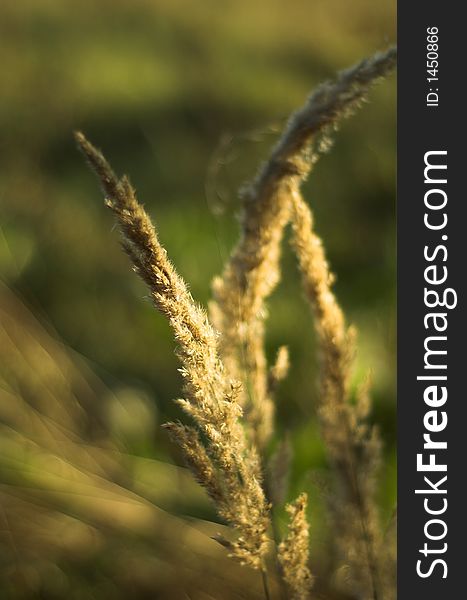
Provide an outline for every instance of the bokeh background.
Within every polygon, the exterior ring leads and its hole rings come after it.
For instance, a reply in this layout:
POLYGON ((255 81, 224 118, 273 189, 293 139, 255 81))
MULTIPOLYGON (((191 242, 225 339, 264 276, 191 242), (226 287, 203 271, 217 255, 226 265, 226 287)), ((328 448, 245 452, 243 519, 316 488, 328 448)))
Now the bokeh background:
MULTIPOLYGON (((3 0, 0 6, 0 53, 2 60, 0 107, 0 593, 4 598, 197 598, 262 597, 256 577, 230 562, 209 536, 220 529, 209 503, 187 475, 159 424, 179 416, 171 400, 179 395, 181 381, 169 327, 147 301, 145 289, 131 271, 95 182, 73 144, 72 131, 81 128, 105 153, 119 173, 127 172, 159 229, 162 240, 197 301, 208 301, 212 276, 219 273, 237 237, 238 189, 255 174, 290 112, 300 106, 314 86, 368 54, 395 42, 395 1, 285 0, 79 0, 3 0)), ((355 383, 371 371, 375 422, 379 423, 386 447, 381 489, 382 514, 389 515, 395 500, 395 76, 373 89, 369 103, 341 126, 331 152, 320 160, 304 188, 337 280, 335 289, 349 319, 359 330, 355 383)), ((268 351, 272 357, 282 343, 290 347, 292 369, 278 396, 277 437, 288 432, 294 451, 289 496, 306 489, 311 495, 312 557, 318 575, 331 569, 319 481, 327 467, 314 417, 317 365, 312 325, 292 253, 285 244, 282 284, 270 301, 268 351)))

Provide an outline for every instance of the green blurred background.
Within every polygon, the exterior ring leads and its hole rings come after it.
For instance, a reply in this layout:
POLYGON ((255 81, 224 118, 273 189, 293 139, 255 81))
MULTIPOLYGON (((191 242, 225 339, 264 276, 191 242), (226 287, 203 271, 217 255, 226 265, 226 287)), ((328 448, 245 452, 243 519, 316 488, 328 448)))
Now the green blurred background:
MULTIPOLYGON (((145 460, 160 461, 160 473, 148 483, 159 504, 171 513, 215 519, 203 497, 168 493, 172 481, 164 465, 181 462, 158 425, 179 415, 171 400, 179 395, 181 380, 168 326, 145 298, 146 293, 118 246, 118 237, 95 182, 73 144, 72 131, 81 128, 104 152, 119 173, 127 172, 155 222, 168 252, 198 301, 208 301, 212 276, 219 273, 237 237, 238 188, 255 174, 290 112, 300 106, 314 86, 363 57, 395 42, 395 0, 313 0, 207 0, 200 2, 185 0, 3 0, 0 7, 0 54, 2 58, 2 89, 0 95, 0 279, 31 310, 50 336, 105 385, 87 408, 108 438, 128 456, 127 477, 132 479, 145 460)), ((371 369, 375 407, 373 416, 383 432, 386 456, 380 502, 388 513, 395 500, 395 76, 373 89, 369 103, 341 126, 331 152, 320 160, 303 190, 315 213, 317 231, 322 237, 337 281, 335 289, 349 320, 359 329, 356 383, 371 369)), ((290 495, 306 487, 320 505, 310 474, 326 467, 314 419, 317 368, 312 325, 292 253, 285 245, 282 283, 269 303, 268 350, 271 358, 281 343, 290 347, 292 369, 278 396, 278 433, 289 431, 295 452, 290 495)), ((93 597, 89 566, 80 576, 75 597, 93 597)), ((13 362, 3 379, 20 392, 28 372, 17 373, 13 362)), ((12 598, 11 570, 1 571, 12 598)), ((120 597, 113 587, 101 597, 120 597)), ((6 466, 1 479, 10 485, 6 466)), ((28 424, 23 425, 22 435, 28 439, 28 424)), ((56 597, 39 586, 44 597, 56 597)))

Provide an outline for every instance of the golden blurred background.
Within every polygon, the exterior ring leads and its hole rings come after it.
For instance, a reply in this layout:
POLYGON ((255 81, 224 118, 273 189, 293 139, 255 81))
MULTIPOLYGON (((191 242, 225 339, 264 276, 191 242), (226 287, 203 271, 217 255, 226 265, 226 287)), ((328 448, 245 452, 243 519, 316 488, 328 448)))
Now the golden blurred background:
MULTIPOLYGON (((163 243, 198 301, 207 302, 212 277, 219 272, 237 237, 238 188, 253 176, 291 111, 299 107, 314 86, 363 57, 395 42, 395 1, 285 0, 79 0, 3 0, 0 6, 0 54, 3 60, 0 114, 0 596, 7 599, 48 598, 261 598, 261 582, 250 572, 228 560, 223 549, 210 537, 223 528, 201 490, 193 483, 159 424, 180 415, 171 400, 180 394, 181 380, 168 325, 154 310, 118 245, 118 237, 93 179, 73 144, 72 131, 81 128, 105 153, 119 173, 127 172, 159 229, 163 243)), ((395 144, 396 138, 395 77, 372 90, 369 103, 340 128, 331 152, 320 160, 304 188, 337 279, 335 289, 348 317, 359 329, 356 381, 371 370, 376 421, 386 443, 380 506, 389 514, 395 502, 395 144)), ((303 300, 294 259, 286 244, 283 261, 283 281, 270 302, 268 345, 271 355, 282 343, 290 347, 292 369, 279 394, 277 432, 290 435, 294 452, 290 497, 305 488, 310 494, 312 562, 318 574, 331 570, 320 481, 327 469, 314 415, 313 395, 317 393, 317 362, 308 307, 303 300)))

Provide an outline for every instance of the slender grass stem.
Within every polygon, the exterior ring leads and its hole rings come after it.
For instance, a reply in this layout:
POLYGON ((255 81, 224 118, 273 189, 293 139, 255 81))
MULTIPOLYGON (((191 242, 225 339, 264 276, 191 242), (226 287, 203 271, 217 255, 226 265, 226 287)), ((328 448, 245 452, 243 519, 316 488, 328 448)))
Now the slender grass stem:
POLYGON ((269 588, 268 577, 267 572, 265 567, 264 566, 261 570, 263 586, 265 596, 266 600, 271 600, 271 597, 269 588))

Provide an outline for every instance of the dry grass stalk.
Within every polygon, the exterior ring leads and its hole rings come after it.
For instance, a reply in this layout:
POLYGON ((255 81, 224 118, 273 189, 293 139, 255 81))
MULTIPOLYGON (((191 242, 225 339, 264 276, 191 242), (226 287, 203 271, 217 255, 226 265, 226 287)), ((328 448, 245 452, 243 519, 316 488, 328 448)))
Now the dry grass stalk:
POLYGON ((303 493, 292 503, 287 505, 286 509, 290 516, 290 522, 287 535, 278 547, 278 558, 289 594, 290 600, 307 600, 310 596, 310 592, 313 581, 308 565, 309 545, 309 529, 306 516, 307 500, 307 495, 303 493))
POLYGON ((367 384, 361 388, 355 405, 350 402, 349 391, 349 380, 354 349, 354 331, 346 328, 344 316, 331 289, 333 278, 329 270, 321 240, 314 232, 312 214, 300 194, 293 194, 293 244, 298 257, 306 295, 312 307, 321 356, 320 380, 321 386, 318 409, 324 441, 337 479, 338 493, 331 500, 331 506, 336 522, 336 532, 343 559, 349 568, 351 587, 364 599, 377 599, 383 585, 382 568, 380 562, 382 549, 375 494, 376 475, 380 460, 380 441, 376 430, 367 426, 366 419, 370 406, 367 384))
MULTIPOLYGON (((351 573, 353 586, 360 598, 375 600, 383 587, 380 565, 381 536, 377 524, 374 482, 379 453, 379 440, 374 430, 370 430, 365 421, 370 404, 368 395, 363 388, 355 406, 349 402, 348 382, 353 353, 353 336, 331 290, 332 281, 320 239, 313 233, 311 213, 298 190, 323 148, 323 139, 342 117, 347 116, 365 96, 372 83, 395 67, 396 51, 392 49, 364 61, 339 75, 336 81, 319 86, 302 109, 293 115, 270 158, 245 192, 241 238, 224 271, 213 283, 214 299, 210 307, 212 326, 203 309, 196 305, 187 288, 168 259, 148 215, 138 202, 127 178, 118 179, 100 152, 78 133, 77 142, 100 179, 108 205, 114 212, 123 234, 123 247, 148 287, 156 308, 167 317, 176 337, 185 383, 185 398, 177 402, 196 426, 169 423, 165 426, 182 451, 188 466, 216 505, 217 511, 240 534, 234 542, 219 539, 239 561, 262 570, 264 578, 268 541, 267 532, 271 525, 270 508, 266 500, 259 455, 272 435, 274 410, 272 395, 289 368, 286 348, 280 348, 275 364, 268 370, 264 347, 266 309, 265 302, 278 283, 281 243, 285 226, 292 218, 295 248, 302 272, 305 290, 313 308, 322 357, 320 406, 318 410, 325 442, 339 487, 334 506, 340 546, 351 573)), ((291 516, 288 532, 277 548, 277 557, 291 598, 307 599, 312 580, 308 566, 308 531, 305 494, 287 508, 291 516)), ((273 500, 281 502, 288 471, 288 449, 286 445, 271 468, 278 474, 273 500)))
POLYGON ((246 407, 246 417, 250 423, 253 437, 261 450, 272 435, 274 407, 267 384, 267 364, 264 348, 266 309, 265 302, 277 285, 280 277, 279 266, 283 233, 290 217, 291 197, 309 173, 320 152, 320 142, 329 130, 335 127, 338 121, 352 112, 365 97, 371 85, 391 71, 396 64, 396 49, 392 48, 385 53, 378 54, 341 73, 335 81, 322 84, 309 98, 304 107, 292 115, 282 136, 253 182, 243 193, 244 200, 241 237, 221 277, 213 281, 214 301, 211 305, 211 317, 214 325, 222 334, 220 350, 225 364, 232 376, 244 381, 244 388, 247 395, 240 400, 246 407), (315 148, 309 147, 315 141, 315 148))
POLYGON ((231 544, 232 555, 256 568, 260 568, 267 549, 268 508, 261 485, 256 451, 248 446, 243 429, 239 421, 242 411, 237 401, 238 387, 228 378, 217 352, 217 337, 202 309, 195 304, 185 284, 170 263, 147 213, 138 202, 127 178, 118 179, 100 152, 91 145, 82 134, 76 133, 77 142, 100 179, 106 198, 106 203, 114 212, 123 234, 123 246, 133 263, 135 269, 147 285, 156 308, 168 318, 178 344, 178 352, 185 381, 185 398, 177 402, 191 418, 207 440, 203 448, 195 429, 172 424, 167 426, 172 436, 180 446, 188 463, 215 502, 219 514, 239 532, 239 538, 231 544))

